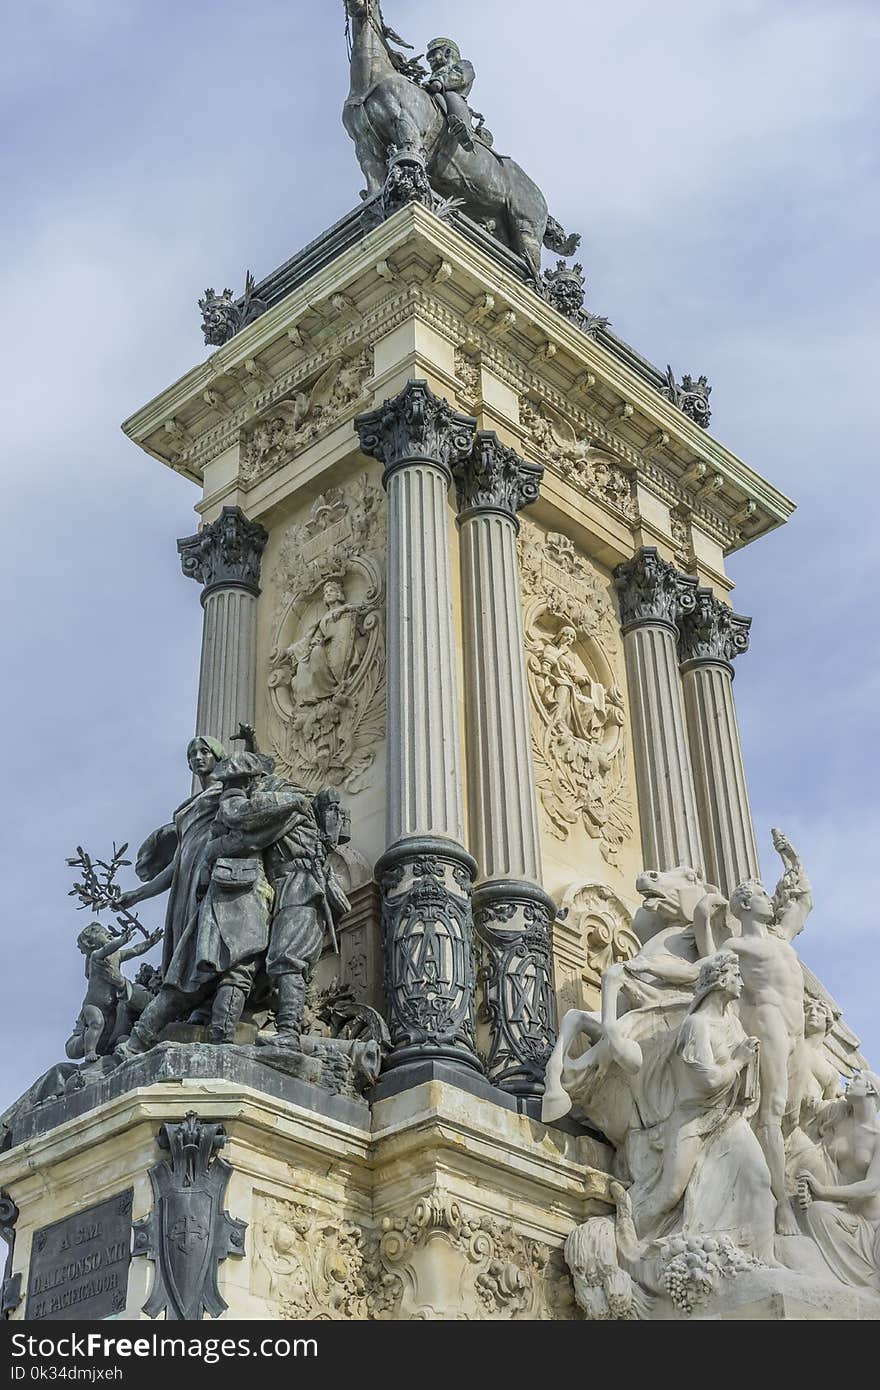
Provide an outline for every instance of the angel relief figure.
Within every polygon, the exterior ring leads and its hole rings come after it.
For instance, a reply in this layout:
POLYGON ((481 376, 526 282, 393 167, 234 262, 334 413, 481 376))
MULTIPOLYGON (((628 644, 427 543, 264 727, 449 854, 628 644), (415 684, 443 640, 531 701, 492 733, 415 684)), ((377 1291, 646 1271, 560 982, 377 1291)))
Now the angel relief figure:
POLYGON ((545 768, 543 799, 560 828, 570 826, 583 814, 590 835, 598 836, 608 818, 610 797, 609 776, 613 771, 625 720, 622 695, 613 682, 606 685, 592 677, 577 651, 577 630, 564 621, 555 632, 545 633, 534 624, 526 637, 528 677, 534 706, 540 718, 540 730, 536 735, 539 757, 539 781, 545 768))
POLYGON ((251 482, 273 471, 297 451, 306 447, 323 431, 336 423, 340 415, 371 399, 364 386, 372 372, 372 353, 368 350, 353 359, 336 358, 309 384, 302 387, 289 399, 278 403, 271 412, 257 423, 242 456, 242 474, 245 481, 251 482))

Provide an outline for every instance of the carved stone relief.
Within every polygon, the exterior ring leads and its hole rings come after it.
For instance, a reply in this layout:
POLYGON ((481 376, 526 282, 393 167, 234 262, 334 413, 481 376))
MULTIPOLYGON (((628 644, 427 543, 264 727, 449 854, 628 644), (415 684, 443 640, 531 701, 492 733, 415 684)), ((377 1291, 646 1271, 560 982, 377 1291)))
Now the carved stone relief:
POLYGON ((582 822, 591 838, 600 839, 603 858, 616 864, 620 846, 634 833, 625 752, 625 714, 618 669, 617 626, 612 604, 593 568, 576 551, 570 539, 557 533, 546 533, 526 521, 520 532, 520 557, 524 598, 524 627, 527 672, 532 711, 532 739, 538 791, 553 834, 564 841, 575 824, 582 822))
POLYGON ((585 983, 595 988, 600 984, 602 975, 609 966, 633 958, 639 951, 641 944, 632 927, 632 917, 625 905, 610 888, 597 882, 576 881, 567 888, 562 899, 562 908, 568 922, 579 934, 584 953, 583 978, 585 983))
POLYGON ((471 408, 475 407, 480 403, 482 396, 482 378, 479 354, 475 355, 470 355, 461 348, 457 348, 455 354, 455 374, 461 383, 462 388, 460 392, 462 403, 471 408))
POLYGON ((369 1272, 371 1314, 375 1319, 460 1320, 544 1320, 576 1317, 570 1281, 557 1251, 490 1217, 472 1218, 449 1195, 436 1192, 418 1202, 409 1216, 385 1219, 371 1256, 369 1272))
POLYGON ((670 514, 670 526, 673 545, 675 565, 689 574, 693 572, 695 560, 690 522, 687 514, 673 510, 670 514))
POLYGON ((333 488, 315 500, 306 522, 289 527, 274 571, 278 595, 268 681, 271 742, 283 769, 311 791, 330 784, 354 793, 365 787, 385 730, 385 505, 381 490, 371 484, 366 474, 350 489, 333 488))
POLYGON ((279 403, 255 425, 242 449, 240 473, 242 484, 250 485, 273 472, 343 418, 372 401, 367 383, 373 372, 372 348, 351 359, 337 357, 315 377, 301 384, 290 398, 279 403))
POLYGON ((368 1315, 364 1269, 366 1256, 363 1233, 357 1225, 324 1215, 300 1203, 259 1195, 254 1230, 254 1253, 250 1281, 251 1293, 265 1300, 279 1320, 364 1320, 368 1315))
POLYGON ((542 458, 579 490, 611 507, 631 521, 635 518, 635 506, 630 475, 608 451, 596 447, 590 437, 578 435, 574 427, 564 416, 545 401, 536 402, 524 397, 520 403, 521 422, 542 458))

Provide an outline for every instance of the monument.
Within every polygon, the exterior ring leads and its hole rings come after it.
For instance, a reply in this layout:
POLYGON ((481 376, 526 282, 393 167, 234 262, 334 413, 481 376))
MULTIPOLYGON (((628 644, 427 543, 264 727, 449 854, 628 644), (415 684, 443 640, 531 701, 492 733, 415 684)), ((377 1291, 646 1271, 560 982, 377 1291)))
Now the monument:
POLYGON ((813 900, 806 868, 782 831, 772 833, 783 871, 773 894, 763 887, 735 711, 732 662, 748 650, 750 620, 732 611, 725 558, 786 522, 794 505, 711 435, 708 380, 653 367, 586 306, 585 272, 540 188, 496 143, 470 98, 479 72, 451 38, 430 39, 423 62, 386 24, 378 0, 345 0, 352 78, 343 114, 366 184, 359 206, 272 274, 200 299, 208 357, 124 423, 132 442, 198 487, 199 530, 177 543, 184 572, 200 586, 204 617, 198 704, 176 809, 149 807, 159 827, 130 853, 125 808, 108 808, 107 848, 78 847, 70 860, 74 883, 69 946, 85 956, 86 992, 57 1023, 60 1059, 0 1117, 0 1230, 7 1246, 1 1312, 14 1319, 844 1319, 880 1317, 880 1088, 837 1004, 796 955, 813 900), (137 911, 149 898, 167 901, 160 953, 129 975, 125 963, 159 946, 137 911))

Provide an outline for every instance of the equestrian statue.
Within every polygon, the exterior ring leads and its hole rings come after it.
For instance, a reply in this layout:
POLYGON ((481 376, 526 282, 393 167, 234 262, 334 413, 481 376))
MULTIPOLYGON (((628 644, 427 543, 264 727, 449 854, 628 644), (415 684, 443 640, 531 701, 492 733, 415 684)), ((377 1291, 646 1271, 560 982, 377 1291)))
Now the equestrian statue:
POLYGON ((514 160, 496 153, 481 114, 472 111, 467 102, 475 77, 473 65, 462 57, 457 45, 447 37, 432 40, 426 52, 430 71, 392 46, 408 47, 384 22, 379 0, 345 0, 350 50, 351 88, 343 110, 343 124, 355 143, 358 161, 367 181, 366 198, 387 194, 389 177, 404 169, 408 188, 417 188, 420 175, 438 198, 451 201, 525 260, 536 283, 541 281, 541 245, 563 256, 573 255, 581 239, 577 234, 569 236, 550 214, 543 193, 514 160))

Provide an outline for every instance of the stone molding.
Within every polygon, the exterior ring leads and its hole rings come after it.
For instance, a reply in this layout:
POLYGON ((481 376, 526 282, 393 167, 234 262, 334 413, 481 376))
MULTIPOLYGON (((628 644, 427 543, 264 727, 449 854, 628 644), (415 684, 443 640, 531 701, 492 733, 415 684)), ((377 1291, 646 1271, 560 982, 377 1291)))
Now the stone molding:
POLYGON ((242 588, 256 596, 260 594, 260 571, 262 554, 268 541, 268 532, 260 523, 248 519, 239 507, 226 506, 216 521, 205 526, 195 535, 177 541, 183 573, 203 585, 203 601, 215 590, 227 588, 242 588))
MULTIPOLYGON (((288 332, 310 347, 307 333, 299 334, 299 321, 306 319, 314 333, 333 325, 332 304, 347 289, 359 338, 365 342, 391 330, 390 314, 412 294, 412 303, 434 298, 438 309, 425 311, 451 320, 461 342, 461 317, 432 292, 432 268, 424 262, 433 256, 451 267, 455 290, 466 293, 469 285, 492 284, 499 316, 520 320, 510 338, 515 366, 520 372, 534 350, 534 332, 545 335, 555 352, 551 376, 558 386, 546 385, 563 399, 573 394, 569 376, 597 379, 613 392, 634 403, 633 423, 648 437, 656 420, 674 441, 664 465, 669 476, 686 473, 695 459, 705 459, 712 474, 718 473, 728 491, 717 514, 730 533, 729 548, 741 543, 737 523, 728 524, 746 502, 754 505, 748 516, 749 536, 785 519, 791 510, 787 500, 716 441, 706 435, 658 395, 662 377, 651 368, 651 384, 638 376, 644 365, 635 353, 614 363, 607 348, 594 345, 452 229, 415 206, 374 232, 367 249, 361 241, 330 269, 320 267, 313 277, 232 341, 125 424, 130 435, 159 457, 172 457, 172 466, 192 475, 188 457, 204 436, 204 391, 216 381, 235 383, 245 360, 254 361, 288 332), (180 446, 159 437, 166 421, 178 419, 190 435, 180 446), (420 261, 416 275, 400 276, 396 263, 404 256, 420 261), (372 267, 381 267, 377 274, 390 291, 376 300, 377 278, 362 274, 372 267), (384 325, 375 333, 375 324, 384 318, 384 325)), ((627 446, 641 460, 643 447, 638 441, 627 446)), ((496 314, 484 325, 489 332, 496 327, 496 314)), ((601 415, 606 403, 597 393, 596 402, 601 415)))

